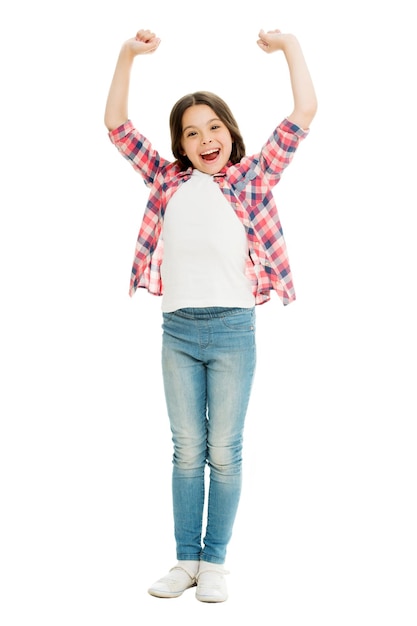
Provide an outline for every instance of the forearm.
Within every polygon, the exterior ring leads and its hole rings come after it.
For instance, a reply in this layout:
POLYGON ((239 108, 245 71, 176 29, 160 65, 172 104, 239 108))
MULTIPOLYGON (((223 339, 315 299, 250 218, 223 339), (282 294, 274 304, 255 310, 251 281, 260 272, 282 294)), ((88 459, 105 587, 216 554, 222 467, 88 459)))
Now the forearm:
POLYGON ((128 102, 131 70, 134 56, 127 45, 124 45, 121 50, 117 61, 116 66, 108 94, 105 111, 104 122, 109 131, 113 130, 123 124, 128 118, 128 102))
POLYGON ((297 39, 290 35, 283 50, 288 64, 294 103, 294 108, 288 119, 303 129, 308 129, 315 115, 317 110, 317 99, 313 83, 301 48, 297 39))

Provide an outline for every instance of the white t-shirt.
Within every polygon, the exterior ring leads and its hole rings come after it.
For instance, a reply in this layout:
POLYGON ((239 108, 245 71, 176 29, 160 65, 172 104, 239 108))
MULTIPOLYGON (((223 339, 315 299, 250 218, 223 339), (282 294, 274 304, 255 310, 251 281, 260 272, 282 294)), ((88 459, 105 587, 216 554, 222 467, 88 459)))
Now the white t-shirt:
POLYGON ((180 186, 167 204, 162 232, 164 251, 161 272, 163 287, 162 311, 168 312, 187 307, 208 307, 212 306, 248 308, 254 306, 255 301, 251 284, 245 273, 245 267, 248 254, 248 245, 244 227, 212 176, 194 169, 190 180, 180 186))

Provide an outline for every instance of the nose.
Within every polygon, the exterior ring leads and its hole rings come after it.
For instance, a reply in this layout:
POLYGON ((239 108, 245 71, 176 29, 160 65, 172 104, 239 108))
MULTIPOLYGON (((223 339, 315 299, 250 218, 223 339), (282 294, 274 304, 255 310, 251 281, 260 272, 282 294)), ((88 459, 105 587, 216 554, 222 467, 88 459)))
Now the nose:
POLYGON ((211 143, 212 139, 209 137, 203 137, 202 142, 204 144, 211 143))

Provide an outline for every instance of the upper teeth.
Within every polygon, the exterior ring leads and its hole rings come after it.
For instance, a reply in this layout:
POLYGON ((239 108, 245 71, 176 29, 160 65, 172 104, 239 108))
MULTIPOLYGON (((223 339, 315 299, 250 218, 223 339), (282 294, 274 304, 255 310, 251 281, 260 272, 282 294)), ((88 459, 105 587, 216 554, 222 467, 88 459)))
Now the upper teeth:
POLYGON ((203 155, 207 155, 218 151, 218 149, 212 149, 207 151, 206 151, 201 154, 203 155))

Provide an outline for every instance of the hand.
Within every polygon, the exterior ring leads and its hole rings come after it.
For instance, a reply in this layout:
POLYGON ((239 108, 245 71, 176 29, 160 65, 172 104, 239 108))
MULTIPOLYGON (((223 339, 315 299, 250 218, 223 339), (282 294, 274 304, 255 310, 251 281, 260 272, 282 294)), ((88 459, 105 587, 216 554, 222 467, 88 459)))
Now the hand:
POLYGON ((149 30, 142 29, 137 32, 135 37, 130 39, 125 42, 124 46, 135 56, 143 54, 149 54, 155 52, 159 45, 161 40, 157 38, 155 34, 149 30))
POLYGON ((259 36, 257 43, 260 48, 266 52, 269 53, 273 52, 277 50, 284 50, 286 46, 289 41, 294 41, 295 37, 290 34, 284 34, 278 29, 271 31, 266 32, 261 29, 258 36, 259 36))

